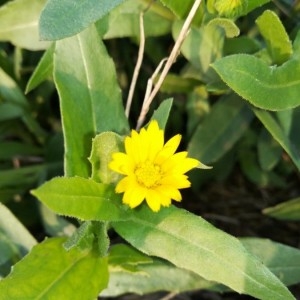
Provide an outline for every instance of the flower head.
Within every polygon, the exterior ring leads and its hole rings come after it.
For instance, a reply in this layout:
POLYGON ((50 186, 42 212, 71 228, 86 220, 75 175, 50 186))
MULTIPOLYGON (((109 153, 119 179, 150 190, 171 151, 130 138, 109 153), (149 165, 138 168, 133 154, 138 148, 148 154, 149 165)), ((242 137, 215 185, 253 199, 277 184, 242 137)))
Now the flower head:
POLYGON ((239 16, 247 7, 248 5, 248 1, 246 0, 216 0, 214 5, 216 9, 221 16, 229 17, 231 18, 239 16))
POLYGON ((123 202, 133 208, 138 206, 145 200, 150 208, 154 211, 158 211, 162 205, 166 207, 171 204, 171 200, 180 201, 182 198, 179 189, 190 187, 190 182, 184 173, 202 164, 197 159, 187 158, 187 151, 181 152, 175 154, 181 139, 181 135, 176 135, 164 144, 164 132, 159 127, 157 121, 151 121, 147 129, 143 128, 139 133, 133 129, 130 136, 125 137, 125 153, 119 152, 113 154, 112 159, 109 165, 110 169, 125 176, 117 183, 116 190, 117 193, 124 193, 123 198, 123 202))

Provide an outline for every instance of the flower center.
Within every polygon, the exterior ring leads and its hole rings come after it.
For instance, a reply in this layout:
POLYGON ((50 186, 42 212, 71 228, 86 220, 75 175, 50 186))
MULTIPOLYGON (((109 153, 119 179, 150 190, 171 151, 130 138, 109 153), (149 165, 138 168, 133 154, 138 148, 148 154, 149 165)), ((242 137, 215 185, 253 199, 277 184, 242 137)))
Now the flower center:
POLYGON ((138 165, 135 171, 136 178, 139 184, 143 185, 145 187, 150 188, 158 184, 158 183, 161 178, 161 171, 159 166, 152 163, 148 161, 147 161, 138 165))

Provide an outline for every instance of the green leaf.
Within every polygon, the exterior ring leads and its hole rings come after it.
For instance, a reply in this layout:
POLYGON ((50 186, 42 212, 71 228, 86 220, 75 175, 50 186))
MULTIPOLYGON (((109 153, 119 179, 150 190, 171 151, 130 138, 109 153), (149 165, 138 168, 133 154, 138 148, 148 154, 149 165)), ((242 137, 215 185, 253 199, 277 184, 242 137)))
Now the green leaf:
POLYGON ((300 53, 298 44, 300 43, 300 35, 299 33, 293 46, 295 52, 292 58, 279 67, 273 66, 269 66, 263 61, 253 56, 245 54, 238 54, 225 57, 212 64, 212 66, 228 86, 238 94, 255 106, 263 109, 272 110, 281 110, 295 107, 300 105, 299 93, 300 87, 300 60, 298 52, 300 53))
POLYGON ((10 159, 17 156, 17 157, 29 155, 41 155, 43 151, 42 149, 33 145, 17 142, 1 142, 0 155, 0 159, 4 160, 10 159))
POLYGON ((250 12, 255 9, 264 5, 265 4, 270 2, 272 0, 248 0, 247 3, 248 1, 246 9, 243 14, 244 15, 248 14, 250 12))
MULTIPOLYGON (((204 81, 210 81, 212 76, 211 71, 210 64, 216 60, 216 59, 221 58, 224 41, 224 35, 223 30, 215 26, 207 26, 209 25, 198 28, 192 27, 181 48, 181 52, 192 65, 197 68, 200 74, 204 81)), ((172 31, 174 39, 177 39, 182 26, 184 22, 178 21, 179 22, 174 22, 172 31)))
POLYGON ((258 157, 260 165, 263 170, 268 171, 274 168, 275 166, 279 161, 281 157, 282 152, 282 148, 280 146, 272 137, 267 131, 266 129, 263 129, 260 133, 257 146, 258 150, 258 157))
POLYGON ((282 178, 274 172, 268 172, 260 168, 256 154, 252 149, 246 149, 239 152, 239 159, 241 168, 243 172, 248 178, 252 182, 261 187, 276 186, 282 188, 286 186, 284 178, 282 178))
POLYGON ((207 289, 216 284, 214 284, 205 280, 198 275, 190 271, 184 269, 178 268, 166 261, 155 258, 151 258, 132 248, 125 245, 112 246, 111 252, 109 255, 109 263, 110 279, 107 289, 102 291, 101 296, 106 297, 113 297, 127 293, 133 293, 141 295, 157 291, 168 291, 177 293, 190 290, 203 289, 207 289), (126 264, 126 260, 135 267, 133 272, 127 269, 129 268, 123 268, 126 264))
POLYGON ((120 176, 115 172, 109 169, 108 165, 112 158, 112 153, 123 151, 124 147, 123 142, 123 138, 117 134, 112 132, 104 132, 94 137, 92 144, 92 150, 89 159, 92 165, 92 173, 91 177, 94 181, 101 182, 106 184, 113 183, 119 180, 120 176))
POLYGON ((0 106, 0 120, 1 122, 13 119, 20 118, 21 118, 24 113, 24 111, 22 107, 13 103, 1 103, 0 106))
POLYGON ((294 114, 299 114, 300 110, 300 108, 295 108, 297 109, 282 110, 284 111, 278 111, 275 113, 279 123, 286 136, 288 136, 290 133, 294 124, 296 125, 296 128, 298 128, 297 123, 295 120, 298 120, 298 115, 294 116, 294 114))
POLYGON ((47 234, 47 235, 56 237, 57 236, 70 236, 74 233, 76 229, 75 225, 63 217, 60 216, 56 214, 51 210, 41 203, 39 203, 39 210, 41 219, 44 229, 47 234))
POLYGON ((33 248, 31 252, 21 261, 15 265, 10 275, 6 278, 0 281, 0 300, 15 299, 57 299, 63 295, 63 299, 72 299, 76 300, 89 299, 95 299, 100 291, 106 287, 108 282, 108 277, 107 258, 99 257, 94 251, 80 251, 76 248, 66 252, 62 245, 65 240, 64 238, 50 238, 33 248))
POLYGON ((209 26, 219 27, 224 30, 226 37, 230 38, 237 37, 240 33, 240 31, 236 24, 232 20, 224 18, 214 18, 206 25, 209 26))
POLYGON ((9 76, 0 68, 0 99, 3 99, 3 103, 2 105, 6 104, 6 113, 10 113, 12 114, 16 113, 16 118, 18 115, 27 127, 36 137, 40 142, 44 141, 46 134, 44 130, 40 126, 37 122, 32 115, 31 109, 28 102, 23 93, 15 81, 9 76), (10 107, 10 109, 7 108, 10 107))
POLYGON ((173 93, 188 93, 192 91, 198 84, 199 86, 199 81, 192 78, 185 78, 181 75, 178 75, 174 73, 168 73, 168 74, 164 80, 162 85, 160 89, 161 92, 166 93, 172 94, 173 93))
MULTIPOLYGON (((185 19, 188 15, 191 9, 193 4, 194 4, 194 0, 184 0, 186 1, 178 0, 160 0, 163 4, 164 5, 168 7, 177 17, 181 19, 185 19)), ((194 18, 194 23, 199 23, 201 20, 202 16, 201 5, 194 18)))
POLYGON ((200 86, 193 90, 193 92, 190 92, 187 99, 186 108, 187 113, 188 117, 187 124, 187 134, 189 138, 194 132, 200 122, 202 122, 205 117, 206 117, 210 110, 210 107, 208 99, 208 94, 206 89, 204 86, 200 86))
POLYGON ((137 266, 143 264, 148 264, 153 262, 152 258, 148 256, 143 254, 134 248, 124 244, 116 244, 111 247, 109 254, 109 265, 113 267, 120 268, 118 269, 123 268, 123 269, 128 270, 128 266, 137 266))
POLYGON ((102 184, 89 179, 74 177, 67 178, 63 177, 58 177, 47 182, 31 193, 35 196, 48 207, 59 214, 77 218, 84 220, 95 220, 102 221, 121 220, 125 218, 125 211, 121 207, 120 197, 114 193, 114 186, 102 184))
POLYGON ((29 232, 22 224, 5 206, 0 203, 0 231, 5 234, 5 236, 11 240, 16 246, 19 250, 21 255, 24 255, 37 243, 35 239, 29 232))
POLYGON ((53 43, 46 51, 42 57, 30 78, 27 84, 25 92, 26 94, 33 90, 34 89, 44 81, 52 77, 53 71, 53 57, 55 48, 55 44, 53 43))
POLYGON ((247 9, 248 4, 248 0, 239 0, 232 2, 234 1, 228 0, 215 0, 214 7, 218 13, 219 15, 224 16, 230 18, 236 18, 239 16, 243 15, 247 9))
POLYGON ((155 110, 151 118, 151 120, 155 120, 158 122, 159 128, 164 129, 165 129, 169 116, 172 106, 173 102, 173 98, 169 98, 169 99, 164 100, 160 105, 157 110, 155 110))
POLYGON ((0 203, 0 262, 0 275, 6 276, 10 271, 11 266, 19 260, 26 254, 30 251, 33 246, 38 242, 35 239, 23 225, 5 206, 0 203))
POLYGON ((146 37, 153 36, 158 36, 166 34, 171 31, 171 22, 174 18, 174 15, 167 9, 157 2, 153 2, 150 6, 148 1, 127 0, 113 10, 106 16, 97 22, 97 28, 105 32, 103 36, 104 39, 108 39, 124 37, 135 37, 139 38, 140 34, 140 26, 139 24, 140 12, 147 10, 143 17, 144 31, 146 37))
POLYGON ((258 257, 285 285, 289 286, 300 282, 300 250, 289 246, 278 243, 272 241, 267 239, 251 238, 242 238, 241 241, 245 248, 254 255, 258 257))
POLYGON ((101 0, 103 1, 94 0, 79 2, 75 2, 72 0, 49 0, 41 13, 39 27, 40 25, 40 38, 43 40, 57 40, 77 34, 102 17, 125 0, 101 0))
POLYGON ((10 271, 12 265, 16 263, 19 259, 20 260, 21 256, 20 252, 16 245, 0 230, 0 254, 1 252, 0 261, 0 279, 3 277, 8 275, 10 271))
POLYGON ((269 216, 279 219, 285 220, 300 221, 300 198, 296 198, 279 204, 275 206, 267 208, 263 210, 263 213, 269 216))
POLYGON ((10 210, 0 203, 0 262, 0 275, 6 276, 10 271, 11 265, 15 263, 31 250, 32 247, 37 244, 36 240, 17 218, 10 212, 10 210))
POLYGON ((290 58, 293 52, 292 44, 286 31, 281 21, 277 15, 273 12, 267 9, 258 19, 257 17, 256 23, 260 31, 266 42, 267 49, 272 59, 273 64, 281 65, 290 58))
MULTIPOLYGON (((156 258, 152 258, 152 262, 139 262, 137 257, 135 263, 136 267, 134 272, 129 272, 121 267, 126 263, 126 257, 130 260, 135 258, 134 254, 127 254, 126 248, 129 247, 124 245, 117 245, 117 247, 122 246, 121 249, 116 249, 119 254, 114 251, 115 246, 112 247, 112 251, 109 256, 109 260, 110 280, 107 288, 101 294, 101 296, 111 297, 130 292, 142 295, 151 292, 163 290, 177 293, 190 290, 195 290, 204 289, 222 292, 229 292, 230 290, 221 285, 206 280, 190 271, 178 268, 165 261, 156 258), (121 257, 120 264, 118 258, 115 262, 115 255, 117 258, 121 257), (122 251, 124 251, 124 255, 122 257, 122 251)), ((300 280, 299 249, 293 248, 267 239, 253 238, 239 238, 243 245, 249 252, 257 257, 286 285, 297 284, 300 280)), ((147 258, 148 256, 142 254, 136 251, 139 256, 147 258)))
POLYGON ((271 300, 295 299, 283 284, 258 260, 248 252, 237 239, 217 229, 203 219, 188 212, 172 206, 161 210, 157 213, 153 213, 145 205, 139 209, 132 211, 130 219, 125 222, 116 222, 112 225, 118 233, 126 240, 139 250, 147 254, 163 258, 169 261, 178 267, 192 271, 208 280, 215 281, 223 284, 240 293, 248 294, 257 298, 264 300, 271 300))
POLYGON ((298 169, 299 171, 300 169, 300 153, 293 143, 288 137, 284 131, 273 117, 270 112, 253 108, 254 113, 273 137, 282 147, 288 154, 298 169))
POLYGON ((261 47, 259 42, 253 38, 251 38, 247 36, 240 36, 233 39, 226 39, 225 42, 223 52, 224 50, 224 56, 227 55, 239 53, 246 53, 251 54, 259 51, 261 47))
MULTIPOLYGON (((284 121, 282 116, 281 114, 281 119, 280 121, 281 125, 284 129, 287 135, 289 136, 290 140, 296 149, 300 149, 300 137, 299 133, 300 123, 300 107, 299 107, 295 109, 294 109, 288 113, 284 121), (287 130, 290 128, 290 131, 287 130)), ((280 119, 280 118, 277 112, 277 118, 280 119)))
POLYGON ((224 155, 236 142, 243 134, 248 127, 253 117, 252 113, 248 106, 238 97, 232 94, 220 99, 212 108, 210 112, 203 122, 199 124, 190 141, 188 147, 189 156, 204 162, 206 165, 216 161, 224 155))
POLYGON ((109 56, 102 41, 100 39, 94 26, 92 26, 80 34, 73 37, 57 42, 54 58, 54 78, 60 98, 61 111, 65 142, 65 172, 66 176, 72 176, 76 175, 84 177, 89 177, 90 173, 90 165, 87 158, 90 154, 92 138, 98 133, 106 131, 114 131, 120 133, 128 132, 128 124, 123 107, 120 89, 118 85, 113 62, 109 56))
POLYGON ((38 31, 38 19, 46 0, 14 0, 7 3, 0 8, 0 41, 10 41, 13 45, 30 50, 41 50, 47 48, 50 44, 47 42, 43 42, 39 40, 38 31))
POLYGON ((238 18, 238 17, 246 15, 256 8, 257 8, 271 1, 269 0, 241 0, 237 1, 225 0, 215 0, 214 3, 214 8, 217 9, 218 13, 225 16, 233 18, 238 18))
POLYGON ((27 189, 42 178, 46 177, 47 172, 60 166, 60 163, 50 163, 46 164, 36 165, 31 166, 18 168, 7 170, 0 170, 0 188, 16 186, 17 187, 25 185, 27 189))

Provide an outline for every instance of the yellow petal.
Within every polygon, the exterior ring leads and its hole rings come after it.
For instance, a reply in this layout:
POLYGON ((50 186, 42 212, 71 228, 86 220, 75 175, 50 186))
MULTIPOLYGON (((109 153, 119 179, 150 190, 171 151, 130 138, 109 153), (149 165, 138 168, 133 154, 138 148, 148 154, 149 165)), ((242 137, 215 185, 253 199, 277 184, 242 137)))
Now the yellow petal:
POLYGON ((117 152, 112 155, 113 160, 108 165, 110 169, 118 173, 125 175, 127 175, 133 172, 134 170, 134 163, 130 156, 126 155, 125 153, 117 152))
POLYGON ((178 134, 170 139, 163 147, 162 149, 158 154, 155 160, 155 163, 160 164, 162 164, 165 160, 169 158, 174 154, 178 147, 181 140, 181 135, 178 134))
POLYGON ((130 189, 130 187, 132 184, 130 183, 130 179, 128 176, 123 178, 117 183, 119 184, 117 184, 115 189, 116 193, 122 193, 126 191, 128 189, 130 189))
POLYGON ((176 168, 176 172, 177 171, 180 173, 185 173, 189 171, 194 168, 198 167, 200 163, 198 160, 191 158, 185 158, 183 163, 179 164, 176 168))
POLYGON ((146 201, 148 205, 152 210, 152 211, 156 212, 160 210, 161 203, 161 199, 159 193, 155 192, 154 190, 148 189, 147 192, 146 197, 146 201))
POLYGON ((186 188, 190 187, 191 183, 189 181, 187 176, 185 175, 179 175, 175 174, 177 175, 168 175, 161 179, 161 185, 165 186, 171 186, 177 189, 186 188))
POLYGON ((127 204, 132 208, 134 208, 141 204, 145 198, 146 193, 146 189, 143 188, 136 185, 134 188, 126 190, 123 197, 123 203, 127 204))
POLYGON ((158 154, 163 148, 164 140, 164 135, 162 130, 158 130, 157 132, 150 132, 149 134, 148 141, 149 139, 148 158, 150 161, 154 161, 155 158, 158 154))
POLYGON ((170 157, 163 163, 161 167, 163 172, 167 173, 170 172, 174 173, 176 169, 176 168, 180 168, 181 165, 184 164, 187 154, 187 152, 178 152, 180 153, 176 153, 170 157))
POLYGON ((180 200, 181 202, 182 198, 181 194, 178 189, 173 186, 169 185, 161 185, 157 187, 156 186, 156 190, 167 197, 179 202, 180 200))

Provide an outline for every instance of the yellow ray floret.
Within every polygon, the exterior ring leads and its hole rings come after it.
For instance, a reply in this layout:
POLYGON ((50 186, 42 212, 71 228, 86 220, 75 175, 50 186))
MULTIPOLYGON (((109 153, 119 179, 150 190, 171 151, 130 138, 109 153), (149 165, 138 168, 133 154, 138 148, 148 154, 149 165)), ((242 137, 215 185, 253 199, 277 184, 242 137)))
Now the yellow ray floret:
POLYGON ((166 207, 171 204, 171 200, 178 201, 182 199, 179 189, 190 187, 190 183, 185 173, 194 168, 199 167, 206 167, 195 159, 187 157, 187 152, 180 152, 175 154, 181 139, 181 135, 176 135, 164 144, 164 132, 159 127, 157 121, 152 120, 147 129, 143 128, 139 133, 133 129, 130 136, 125 137, 125 153, 118 152, 113 154, 112 159, 109 165, 110 169, 125 176, 117 183, 116 190, 117 193, 124 193, 123 198, 123 203, 128 205, 132 208, 135 208, 145 200, 150 208, 157 213, 162 206, 166 207))

